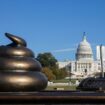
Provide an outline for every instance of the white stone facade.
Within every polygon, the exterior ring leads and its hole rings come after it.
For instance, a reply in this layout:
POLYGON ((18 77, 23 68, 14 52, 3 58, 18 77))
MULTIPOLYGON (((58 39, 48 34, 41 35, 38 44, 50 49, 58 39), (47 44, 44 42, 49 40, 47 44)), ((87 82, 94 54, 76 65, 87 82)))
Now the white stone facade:
POLYGON ((72 78, 82 78, 96 76, 94 75, 100 72, 100 68, 99 65, 100 67, 99 61, 95 61, 94 62, 92 49, 90 43, 86 40, 86 36, 84 36, 82 41, 79 43, 75 56, 76 56, 76 60, 74 61, 68 61, 62 62, 58 62, 59 68, 61 68, 66 67, 68 71, 69 70, 72 74, 72 78))

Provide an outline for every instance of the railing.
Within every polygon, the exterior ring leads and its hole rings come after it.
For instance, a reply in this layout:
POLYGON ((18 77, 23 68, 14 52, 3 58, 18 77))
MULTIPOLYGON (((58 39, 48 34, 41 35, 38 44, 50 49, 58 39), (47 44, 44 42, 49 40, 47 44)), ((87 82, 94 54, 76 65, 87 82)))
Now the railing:
POLYGON ((70 104, 68 105, 73 104, 71 105, 77 104, 75 105, 86 104, 90 105, 93 104, 101 104, 101 105, 105 104, 105 93, 102 91, 93 92, 89 92, 73 91, 43 91, 39 92, 17 92, 19 93, 10 92, 0 93, 0 104, 11 104, 9 105, 22 104, 20 105, 27 104, 25 105, 30 104, 28 105, 32 104, 36 105, 35 104, 39 105, 37 104, 49 105, 60 104, 64 105, 65 104, 70 104))

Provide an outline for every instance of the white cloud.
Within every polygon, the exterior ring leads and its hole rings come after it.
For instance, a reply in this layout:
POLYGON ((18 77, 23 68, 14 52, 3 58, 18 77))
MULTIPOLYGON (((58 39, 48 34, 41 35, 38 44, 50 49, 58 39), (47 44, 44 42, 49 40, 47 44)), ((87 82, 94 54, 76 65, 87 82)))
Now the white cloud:
POLYGON ((75 51, 77 49, 73 48, 65 48, 67 49, 62 49, 51 51, 57 53, 62 52, 66 52, 75 51))

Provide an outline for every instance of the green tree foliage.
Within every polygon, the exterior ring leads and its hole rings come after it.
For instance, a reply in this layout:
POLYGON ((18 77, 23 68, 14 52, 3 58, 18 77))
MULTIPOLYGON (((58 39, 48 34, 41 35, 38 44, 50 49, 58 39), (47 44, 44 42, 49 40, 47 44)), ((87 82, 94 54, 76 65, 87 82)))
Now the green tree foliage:
POLYGON ((48 68, 56 67, 56 63, 57 61, 54 56, 50 53, 42 53, 44 54, 40 54, 37 56, 37 60, 42 64, 42 67, 50 67, 48 68))
POLYGON ((46 67, 44 67, 42 71, 46 76, 50 82, 50 80, 55 80, 56 78, 51 69, 50 69, 46 67))
POLYGON ((61 79, 65 78, 68 74, 66 69, 65 68, 61 68, 63 69, 60 69, 60 74, 61 72, 60 77, 61 79))
POLYGON ((56 79, 64 79, 67 75, 67 70, 64 68, 60 69, 53 69, 53 73, 56 77, 56 79))
POLYGON ((36 58, 41 64, 43 68, 43 73, 47 76, 48 80, 58 79, 62 79, 66 77, 67 75, 67 71, 63 68, 64 69, 59 69, 58 67, 56 58, 50 53, 42 53, 44 54, 40 53, 42 54, 38 54, 37 58, 36 58))

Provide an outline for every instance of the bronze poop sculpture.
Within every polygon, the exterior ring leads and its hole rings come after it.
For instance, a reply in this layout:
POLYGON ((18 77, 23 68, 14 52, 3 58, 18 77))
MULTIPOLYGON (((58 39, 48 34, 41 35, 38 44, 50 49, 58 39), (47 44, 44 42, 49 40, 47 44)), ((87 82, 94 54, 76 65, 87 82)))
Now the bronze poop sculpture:
POLYGON ((0 46, 0 92, 26 92, 39 91, 45 89, 47 85, 47 79, 45 75, 41 72, 42 68, 39 62, 34 58, 34 53, 29 49, 25 47, 27 46, 25 40, 19 37, 12 35, 8 33, 5 33, 6 37, 8 37, 12 42, 11 44, 5 45, 0 46))

